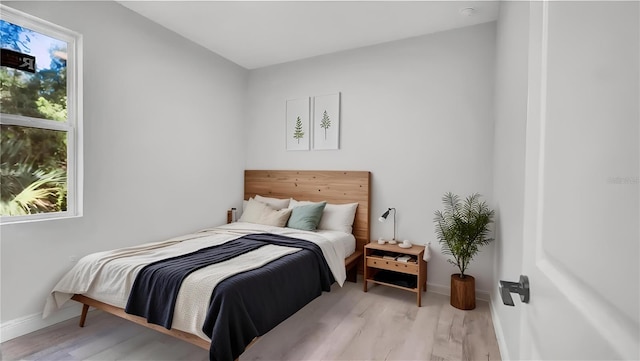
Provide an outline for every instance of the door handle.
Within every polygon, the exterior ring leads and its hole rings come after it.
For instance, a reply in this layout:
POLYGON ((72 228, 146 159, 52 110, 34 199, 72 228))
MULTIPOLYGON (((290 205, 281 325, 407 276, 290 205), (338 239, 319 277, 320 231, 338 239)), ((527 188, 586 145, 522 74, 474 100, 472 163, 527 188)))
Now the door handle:
POLYGON ((504 304, 510 306, 514 306, 513 300, 510 293, 516 293, 520 295, 520 298, 523 303, 528 303, 530 296, 530 291, 528 277, 521 274, 519 282, 511 282, 500 280, 499 283, 499 288, 501 297, 504 304))

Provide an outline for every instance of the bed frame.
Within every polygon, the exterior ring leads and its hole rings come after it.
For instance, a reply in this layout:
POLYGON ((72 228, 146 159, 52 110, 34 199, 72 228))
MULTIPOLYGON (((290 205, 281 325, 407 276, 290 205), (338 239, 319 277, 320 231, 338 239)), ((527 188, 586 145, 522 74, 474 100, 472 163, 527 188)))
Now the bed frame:
MULTIPOLYGON (((244 189, 244 199, 246 200, 258 194, 264 196, 279 198, 293 198, 297 200, 318 201, 325 201, 336 204, 353 203, 358 202, 353 228, 353 233, 356 239, 356 252, 345 259, 348 281, 356 282, 357 273, 362 273, 361 261, 364 247, 370 240, 370 192, 371 176, 369 171, 305 171, 273 170, 245 170, 244 189)), ((72 299, 83 304, 79 325, 84 326, 89 308, 93 307, 141 325, 172 336, 193 344, 207 350, 210 346, 210 342, 192 334, 174 329, 170 330, 158 325, 148 323, 145 318, 128 314, 124 310, 82 295, 76 294, 72 299)))

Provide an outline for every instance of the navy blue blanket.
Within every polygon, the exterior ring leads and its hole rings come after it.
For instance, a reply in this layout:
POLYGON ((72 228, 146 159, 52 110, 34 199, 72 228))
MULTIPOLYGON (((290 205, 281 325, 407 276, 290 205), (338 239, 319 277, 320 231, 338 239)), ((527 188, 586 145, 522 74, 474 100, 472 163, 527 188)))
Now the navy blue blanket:
POLYGON ((219 283, 212 293, 208 313, 202 329, 211 339, 210 360, 232 360, 238 358, 248 344, 256 337, 264 334, 325 291, 329 291, 334 279, 319 247, 312 242, 271 234, 256 234, 246 236, 222 245, 211 247, 192 253, 189 257, 181 256, 153 263, 147 266, 138 274, 127 305, 127 311, 138 312, 140 316, 165 323, 157 323, 166 327, 167 321, 170 327, 177 292, 183 279, 190 273, 207 265, 205 260, 220 262, 264 245, 271 244, 301 248, 301 251, 283 257, 260 268, 235 275, 219 283), (172 289, 171 294, 163 287, 165 283, 172 289), (187 262, 190 257, 195 262, 187 262))
POLYGON ((150 263, 141 270, 136 277, 125 309, 127 313, 146 318, 149 323, 160 325, 170 330, 171 328, 175 305, 180 287, 184 279, 193 272, 210 265, 228 260, 266 245, 267 243, 250 239, 240 238, 220 245, 204 248, 194 252, 150 263))

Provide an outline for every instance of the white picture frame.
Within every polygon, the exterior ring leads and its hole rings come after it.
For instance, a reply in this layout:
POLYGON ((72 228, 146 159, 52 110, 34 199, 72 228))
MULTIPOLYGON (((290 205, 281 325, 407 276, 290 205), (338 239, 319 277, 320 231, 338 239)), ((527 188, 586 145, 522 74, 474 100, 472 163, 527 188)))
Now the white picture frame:
POLYGON ((313 150, 335 150, 339 149, 340 127, 340 93, 317 96, 313 97, 313 150))
POLYGON ((309 125, 310 121, 310 97, 286 100, 286 150, 309 150, 310 148, 311 130, 309 125))

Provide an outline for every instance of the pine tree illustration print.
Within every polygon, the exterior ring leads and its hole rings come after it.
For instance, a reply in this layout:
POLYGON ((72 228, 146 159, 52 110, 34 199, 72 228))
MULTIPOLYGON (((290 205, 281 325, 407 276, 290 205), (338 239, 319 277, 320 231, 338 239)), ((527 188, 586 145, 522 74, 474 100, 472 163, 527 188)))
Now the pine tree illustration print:
POLYGON ((297 141, 299 145, 300 139, 304 137, 304 133, 302 130, 302 122, 300 116, 298 116, 296 120, 295 128, 294 131, 293 138, 297 140, 297 141))
POLYGON ((326 109, 323 114, 323 117, 319 126, 325 130, 325 141, 327 138, 327 130, 331 125, 331 121, 328 115, 326 109))

